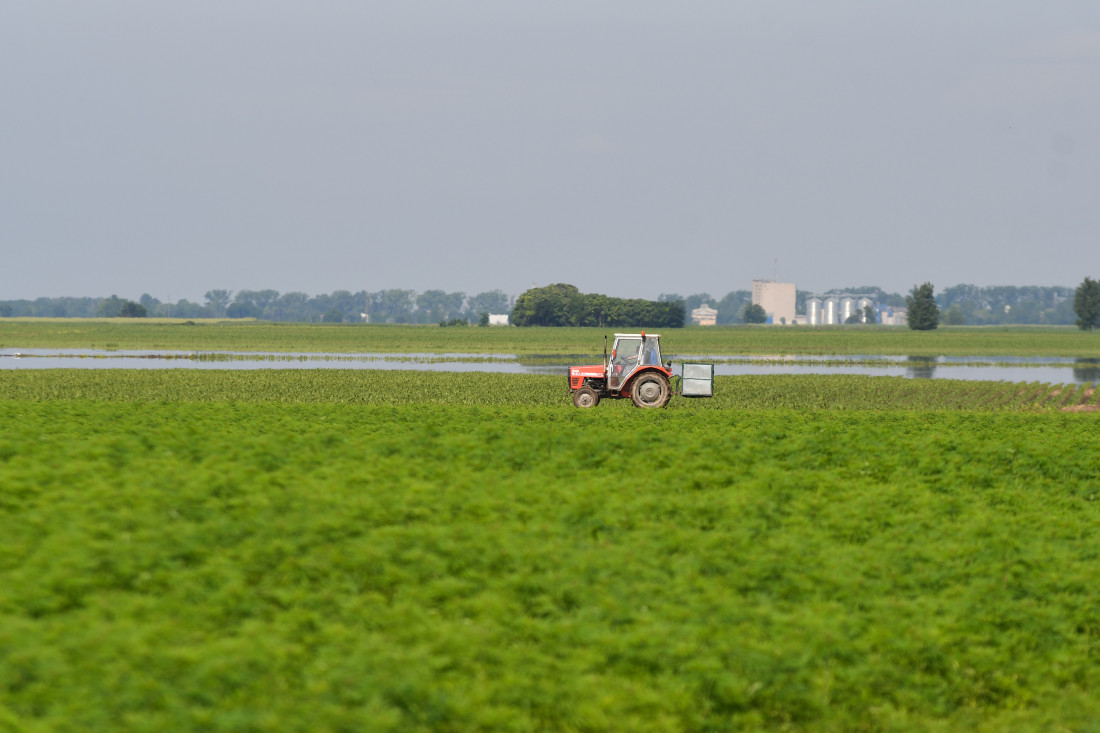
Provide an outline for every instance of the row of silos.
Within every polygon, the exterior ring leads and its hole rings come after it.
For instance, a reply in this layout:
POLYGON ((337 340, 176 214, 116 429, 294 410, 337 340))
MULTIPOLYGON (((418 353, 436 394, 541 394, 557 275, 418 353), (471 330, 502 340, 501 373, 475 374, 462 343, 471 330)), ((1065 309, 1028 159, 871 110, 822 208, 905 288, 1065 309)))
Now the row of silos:
POLYGON ((852 315, 859 314, 862 322, 864 310, 867 306, 873 306, 873 301, 866 297, 841 295, 843 296, 814 296, 806 300, 807 325, 832 325, 846 323, 852 315))

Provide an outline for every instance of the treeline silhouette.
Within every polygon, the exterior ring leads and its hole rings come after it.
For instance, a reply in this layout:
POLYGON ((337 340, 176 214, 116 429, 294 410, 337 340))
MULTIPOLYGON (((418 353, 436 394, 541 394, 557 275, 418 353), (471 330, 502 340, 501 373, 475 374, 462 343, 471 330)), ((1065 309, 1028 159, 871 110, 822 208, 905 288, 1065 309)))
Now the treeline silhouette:
MULTIPOLYGON (((134 301, 118 297, 43 297, 32 300, 0 300, 0 317, 47 317, 76 318, 138 316, 176 318, 230 317, 292 322, 349 322, 400 323, 479 322, 483 314, 511 314, 518 300, 498 289, 473 295, 435 290, 388 289, 374 292, 341 290, 312 296, 302 292, 281 293, 275 290, 207 290, 202 303, 186 300, 164 302, 146 293, 134 301)), ((1073 304, 1075 289, 1071 287, 1025 286, 978 286, 962 284, 949 287, 935 293, 943 325, 999 325, 1030 324, 1073 325, 1076 320, 1073 304)), ((649 325, 663 324, 679 303, 682 307, 681 323, 690 322, 690 312, 704 303, 717 310, 717 324, 740 324, 746 306, 752 302, 750 290, 734 290, 719 298, 705 292, 688 295, 663 294, 655 301, 610 298, 593 294, 575 294, 590 299, 579 317, 581 323, 613 326, 623 322, 623 301, 652 309, 639 319, 625 318, 649 325)), ((904 306, 906 297, 871 286, 842 287, 834 291, 869 293, 879 305, 904 306)), ((796 296, 796 312, 805 313, 805 298, 817 293, 799 290, 796 296)), ((514 314, 522 321, 529 311, 514 314)))

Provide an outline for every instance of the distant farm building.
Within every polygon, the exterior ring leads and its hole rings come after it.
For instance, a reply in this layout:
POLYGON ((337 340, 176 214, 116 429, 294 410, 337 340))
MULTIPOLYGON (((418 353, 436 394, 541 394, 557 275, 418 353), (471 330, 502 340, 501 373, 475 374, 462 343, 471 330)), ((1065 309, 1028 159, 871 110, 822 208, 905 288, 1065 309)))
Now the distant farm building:
POLYGON ((691 315, 692 323, 704 326, 712 326, 716 325, 717 314, 717 310, 710 307, 708 303, 703 303, 697 308, 692 310, 691 315))
POLYGON ((489 326, 509 326, 509 314, 489 314, 489 326))
POLYGON ((880 312, 880 323, 887 325, 907 325, 907 307, 883 307, 880 312))

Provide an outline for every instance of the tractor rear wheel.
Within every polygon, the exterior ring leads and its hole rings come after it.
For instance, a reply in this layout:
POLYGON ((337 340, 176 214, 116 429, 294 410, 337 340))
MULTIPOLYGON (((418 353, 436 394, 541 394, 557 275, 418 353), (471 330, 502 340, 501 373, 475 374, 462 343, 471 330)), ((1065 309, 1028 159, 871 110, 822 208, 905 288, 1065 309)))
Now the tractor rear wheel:
POLYGON ((671 391, 668 379, 658 372, 650 372, 637 377, 630 389, 631 398, 636 407, 643 408, 664 407, 668 402, 671 396, 671 391))
POLYGON ((599 395, 590 387, 584 386, 573 392, 573 402, 576 407, 581 408, 588 408, 596 406, 599 402, 599 395))

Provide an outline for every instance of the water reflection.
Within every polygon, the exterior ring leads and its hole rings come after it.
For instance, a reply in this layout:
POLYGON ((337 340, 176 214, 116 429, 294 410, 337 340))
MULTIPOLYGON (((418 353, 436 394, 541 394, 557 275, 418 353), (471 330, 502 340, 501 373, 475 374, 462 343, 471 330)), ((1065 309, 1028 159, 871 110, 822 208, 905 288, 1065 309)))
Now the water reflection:
POLYGON ((1075 381, 1079 383, 1096 383, 1100 382, 1100 359, 1078 359, 1073 366, 1073 372, 1075 381))
POLYGON ((937 361, 936 357, 926 356, 908 356, 906 364, 906 376, 910 378, 916 378, 929 379, 933 378, 935 374, 937 361))

